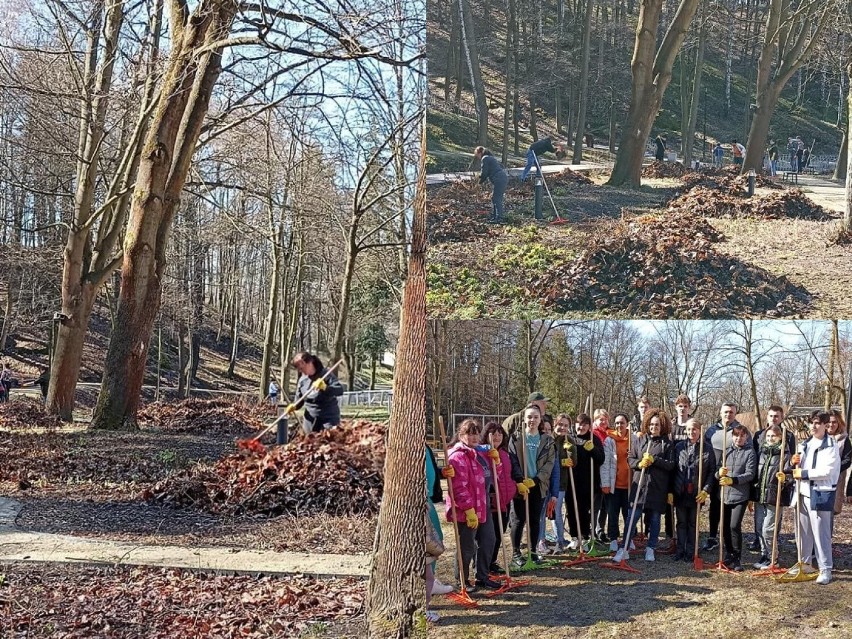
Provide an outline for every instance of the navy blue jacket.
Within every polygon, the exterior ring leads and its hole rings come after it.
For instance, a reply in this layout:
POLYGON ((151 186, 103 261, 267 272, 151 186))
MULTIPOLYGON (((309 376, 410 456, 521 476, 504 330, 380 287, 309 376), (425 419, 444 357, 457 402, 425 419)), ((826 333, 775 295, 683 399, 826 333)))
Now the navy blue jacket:
POLYGON ((327 386, 326 390, 319 392, 311 392, 311 384, 326 373, 324 369, 317 372, 313 378, 303 375, 299 379, 295 398, 295 402, 301 398, 307 396, 304 402, 305 413, 304 417, 306 424, 312 432, 321 431, 326 424, 335 426, 340 424, 340 410, 337 398, 343 394, 344 390, 342 384, 333 373, 328 375, 325 381, 327 386))

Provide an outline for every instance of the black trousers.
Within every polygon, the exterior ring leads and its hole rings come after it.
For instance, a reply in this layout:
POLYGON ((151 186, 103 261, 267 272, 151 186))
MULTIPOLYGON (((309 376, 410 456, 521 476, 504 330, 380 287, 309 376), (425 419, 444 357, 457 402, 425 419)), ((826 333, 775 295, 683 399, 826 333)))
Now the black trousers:
POLYGON ((501 513, 492 510, 491 516, 496 540, 495 542, 491 564, 498 562, 502 541, 502 536, 500 533, 500 521, 502 520, 503 531, 507 528, 509 519, 509 507, 505 512, 501 513))
POLYGON ((749 502, 745 501, 734 504, 725 504, 724 507, 725 518, 724 541, 725 552, 727 556, 738 561, 741 559, 742 545, 742 522, 749 502))
POLYGON ((520 554, 521 545, 525 538, 524 527, 526 523, 529 527, 530 537, 532 546, 531 551, 534 553, 539 534, 539 522, 544 499, 537 478, 534 487, 530 488, 528 497, 530 522, 526 522, 526 511, 525 500, 521 497, 515 497, 512 502, 512 514, 510 519, 511 535, 514 554, 520 554))
POLYGON ((592 505, 590 492, 584 488, 576 490, 577 508, 575 511, 573 498, 571 492, 571 484, 569 479, 569 484, 565 496, 566 513, 568 518, 569 532, 572 538, 576 538, 580 536, 586 539, 590 538, 591 534, 591 509, 592 505), (580 524, 580 531, 577 530, 577 521, 579 515, 580 524))
POLYGON ((696 520, 698 512, 697 502, 693 502, 677 506, 677 552, 689 556, 694 555, 695 546, 694 545, 695 540, 696 520))
POLYGON ((627 525, 628 510, 630 505, 628 489, 622 489, 616 488, 608 497, 607 503, 608 515, 608 535, 611 540, 618 540, 620 536, 619 519, 620 514, 626 530, 627 525))
POLYGON ((715 483, 710 493, 709 516, 709 537, 718 539, 719 533, 719 526, 721 510, 721 506, 720 501, 721 497, 719 484, 715 483))

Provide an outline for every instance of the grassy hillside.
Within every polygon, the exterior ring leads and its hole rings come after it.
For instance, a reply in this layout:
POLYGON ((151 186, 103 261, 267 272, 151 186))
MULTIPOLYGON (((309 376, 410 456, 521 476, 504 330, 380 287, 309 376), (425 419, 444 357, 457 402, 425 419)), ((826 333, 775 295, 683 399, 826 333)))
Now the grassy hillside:
MULTIPOLYGON (((427 118, 427 146, 430 172, 466 169, 470 161, 470 152, 476 144, 476 123, 472 93, 466 79, 459 109, 454 105, 455 81, 451 83, 450 102, 444 102, 444 77, 449 51, 449 33, 434 9, 429 10, 427 49, 429 68, 430 109, 427 118)), ((728 143, 733 136, 744 142, 747 137, 745 110, 754 97, 747 98, 748 66, 734 57, 730 111, 725 106, 725 54, 723 33, 716 33, 709 38, 704 67, 702 95, 698 113, 695 146, 699 158, 706 111, 707 143, 728 143)), ((810 81, 802 105, 795 107, 797 80, 795 76, 786 87, 772 120, 770 136, 785 141, 789 136, 801 135, 809 144, 815 140, 814 155, 836 155, 841 138, 836 126, 837 86, 828 102, 822 101, 817 78, 810 81)), ((616 52, 604 51, 599 65, 601 49, 595 44, 599 30, 594 29, 592 47, 588 128, 595 136, 597 144, 605 145, 609 136, 610 104, 613 98, 617 106, 617 122, 624 122, 630 91, 630 51, 632 40, 625 39, 625 48, 616 52)), ((480 48, 480 59, 489 107, 489 141, 498 156, 502 150, 502 137, 505 66, 505 14, 497 7, 491 7, 486 23, 483 3, 473 1, 475 30, 480 48)), ((539 137, 556 132, 554 86, 567 84, 569 77, 576 77, 579 60, 570 54, 560 65, 554 65, 546 52, 523 49, 520 53, 522 117, 528 113, 528 93, 533 87, 538 103, 537 116, 539 137), (534 70, 535 80, 529 80, 528 64, 534 70)), ((670 146, 680 150, 681 78, 679 58, 673 71, 673 77, 654 127, 654 132, 668 132, 670 146)), ((513 154, 513 139, 510 131, 509 165, 521 164, 526 148, 532 140, 528 128, 521 128, 518 155, 513 154)), ((606 149, 595 149, 583 155, 589 162, 612 160, 606 149)), ((635 28, 636 16, 628 16, 628 27, 635 28)), ((687 40, 686 49, 690 50, 695 44, 694 38, 687 40)), ((545 15, 545 31, 554 17, 545 15)))

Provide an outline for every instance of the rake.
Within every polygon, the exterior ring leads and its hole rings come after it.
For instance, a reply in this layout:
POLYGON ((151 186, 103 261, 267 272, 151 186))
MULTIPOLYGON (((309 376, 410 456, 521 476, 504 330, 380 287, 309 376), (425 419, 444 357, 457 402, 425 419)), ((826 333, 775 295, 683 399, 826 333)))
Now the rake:
MULTIPOLYGON (((777 550, 779 530, 779 522, 781 510, 781 502, 782 484, 778 482, 775 514, 774 518, 773 543, 770 565, 766 568, 751 574, 754 576, 763 576, 768 575, 775 576, 785 574, 785 570, 777 565, 777 550)), ((787 444, 786 439, 786 424, 782 423, 782 437, 779 464, 779 472, 783 472, 785 460, 785 453, 787 444)))
MULTIPOLYGON (((501 545, 501 549, 504 565, 505 575, 499 576, 499 580, 503 582, 503 586, 496 590, 485 593, 485 596, 492 597, 529 584, 531 580, 512 580, 509 569, 509 564, 507 561, 505 539, 504 540, 505 531, 501 514, 501 507, 499 487, 497 478, 498 474, 496 460, 492 460, 492 466, 495 488, 495 494, 497 509, 497 516, 501 545)), ((494 448, 493 441, 493 432, 489 436, 492 448, 494 448)))
MULTIPOLYGON (((590 538, 587 542, 588 550, 586 553, 589 557, 598 558, 611 556, 612 552, 609 547, 598 540, 595 535, 596 521, 594 505, 594 463, 590 464, 590 519, 590 538)), ((590 441, 594 441, 595 434, 590 430, 590 441)))
POLYGON ((568 220, 561 217, 558 211, 544 176, 537 156, 535 156, 535 162, 537 169, 537 175, 541 180, 553 208, 556 219, 549 223, 553 225, 565 224, 569 222, 568 220))
MULTIPOLYGON (((584 544, 580 543, 579 546, 578 557, 572 560, 561 562, 561 567, 565 568, 601 560, 602 556, 593 556, 585 551, 584 544)), ((569 476, 570 482, 578 535, 582 535, 581 530, 579 513, 576 495, 576 491, 573 473, 573 467, 569 467, 569 476)))
MULTIPOLYGON (((273 429, 277 427, 283 416, 277 419, 259 434, 251 439, 245 439, 237 440, 236 444, 238 448, 262 454, 266 451, 266 447, 258 440, 273 429)), ((328 369, 327 369, 320 379, 324 382, 345 360, 341 359, 328 369)), ((298 409, 313 393, 308 392, 293 403, 294 408, 298 409)))
MULTIPOLYGON (((703 570, 704 566, 703 559, 699 555, 700 513, 702 504, 697 504, 695 519, 695 538, 694 543, 693 566, 695 570, 703 570)), ((702 491, 702 473, 704 461, 703 452, 705 432, 703 426, 700 429, 698 468, 698 489, 702 491)))
MULTIPOLYGON (((725 522, 724 514, 725 494, 725 486, 720 484, 720 515, 719 530, 723 538, 719 546, 719 561, 710 567, 723 572, 733 573, 734 571, 728 568, 723 559, 725 522)), ((722 423, 722 466, 726 468, 727 425, 722 423)))
MULTIPOLYGON (((797 563, 782 574, 775 577, 776 581, 780 583, 802 582, 815 580, 819 576, 817 571, 806 573, 804 569, 806 565, 802 558, 800 526, 800 509, 801 499, 800 486, 796 486, 796 497, 795 514, 796 518, 795 527, 795 534, 797 553, 797 563)), ((783 441, 782 446, 786 445, 786 441, 783 441)))
MULTIPOLYGON (((449 478, 447 482, 451 503, 451 516, 456 547, 460 588, 459 592, 447 593, 446 597, 464 607, 469 608, 477 608, 479 604, 471 598, 467 590, 467 585, 464 575, 464 568, 459 535, 456 508, 456 504, 452 482, 449 478)), ((448 451, 445 428, 443 421, 443 417, 439 417, 439 424, 444 455, 445 464, 448 464, 448 451)))
MULTIPOLYGON (((631 540, 631 533, 636 516, 637 508, 643 480, 645 475, 646 468, 642 467, 640 471, 640 476, 637 485, 637 489, 631 509, 631 513, 625 535, 623 546, 625 550, 625 555, 627 555, 631 540)), ((623 556, 619 563, 607 563, 601 564, 602 567, 627 571, 627 572, 640 573, 640 570, 627 564, 626 560, 623 556)), ((649 436, 645 454, 649 454, 651 443, 651 438, 649 436)))

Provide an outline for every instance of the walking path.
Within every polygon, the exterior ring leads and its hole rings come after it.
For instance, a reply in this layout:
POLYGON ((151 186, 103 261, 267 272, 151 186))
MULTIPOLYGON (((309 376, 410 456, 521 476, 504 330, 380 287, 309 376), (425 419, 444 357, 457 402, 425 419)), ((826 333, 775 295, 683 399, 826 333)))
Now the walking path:
POLYGON ((249 574, 303 574, 313 576, 346 576, 365 577, 369 575, 370 557, 366 555, 329 555, 291 552, 256 551, 238 548, 212 547, 152 546, 99 539, 22 531, 16 527, 15 520, 23 504, 12 499, 0 497, 0 564, 21 561, 71 563, 78 564, 139 565, 249 574))
MULTIPOLYGON (((479 171, 470 171, 466 172, 444 173, 427 174, 426 179, 427 186, 441 184, 450 182, 465 181, 479 177, 479 171)), ((600 169, 607 168, 606 165, 597 163, 586 163, 582 164, 546 164, 541 167, 544 174, 553 174, 560 173, 567 168, 577 172, 586 172, 595 169, 600 169)), ((520 177, 523 171, 523 167, 515 167, 507 169, 507 172, 510 177, 520 177)))
POLYGON ((798 176, 798 186, 816 203, 830 210, 841 213, 845 213, 845 186, 843 182, 832 180, 828 178, 819 176, 805 174, 798 176))

